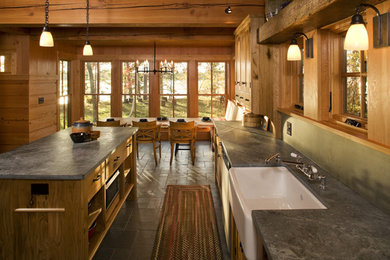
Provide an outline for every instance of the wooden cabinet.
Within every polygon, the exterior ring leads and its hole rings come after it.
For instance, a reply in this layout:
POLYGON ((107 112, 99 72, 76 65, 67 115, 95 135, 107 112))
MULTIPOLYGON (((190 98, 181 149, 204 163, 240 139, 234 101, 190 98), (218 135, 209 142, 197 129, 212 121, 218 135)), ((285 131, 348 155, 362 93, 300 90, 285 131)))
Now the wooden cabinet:
POLYGON ((132 191, 135 197, 136 177, 136 160, 134 148, 135 136, 127 139, 83 179, 26 179, 0 179, 0 215, 2 222, 0 240, 0 259, 92 259, 104 237, 114 220, 125 200, 132 191), (109 177, 117 175, 115 196, 111 203, 107 207, 109 177))
POLYGON ((235 31, 235 100, 249 110, 252 111, 258 99, 256 98, 258 86, 258 76, 259 54, 257 40, 257 31, 264 18, 254 15, 248 15, 235 31))

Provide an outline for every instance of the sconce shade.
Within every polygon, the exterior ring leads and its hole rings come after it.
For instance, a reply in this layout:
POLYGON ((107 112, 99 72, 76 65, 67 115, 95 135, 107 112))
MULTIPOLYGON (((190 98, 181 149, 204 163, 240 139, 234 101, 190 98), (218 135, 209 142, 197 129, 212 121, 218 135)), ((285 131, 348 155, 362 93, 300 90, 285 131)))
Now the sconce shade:
POLYGON ((355 14, 352 18, 351 26, 350 27, 347 32, 344 43, 344 49, 347 50, 368 50, 368 34, 365 26, 364 23, 363 17, 359 14, 355 14))
POLYGON ((46 25, 43 29, 42 33, 40 37, 40 41, 39 45, 42 47, 53 47, 54 45, 54 43, 52 35, 47 26, 46 25))
POLYGON ((83 51, 83 56, 91 56, 93 55, 93 51, 91 46, 89 42, 90 41, 87 41, 84 46, 83 51))
POLYGON ((287 56, 287 60, 290 61, 298 61, 302 59, 301 55, 301 51, 297 43, 296 39, 293 39, 290 44, 289 48, 288 49, 287 56))

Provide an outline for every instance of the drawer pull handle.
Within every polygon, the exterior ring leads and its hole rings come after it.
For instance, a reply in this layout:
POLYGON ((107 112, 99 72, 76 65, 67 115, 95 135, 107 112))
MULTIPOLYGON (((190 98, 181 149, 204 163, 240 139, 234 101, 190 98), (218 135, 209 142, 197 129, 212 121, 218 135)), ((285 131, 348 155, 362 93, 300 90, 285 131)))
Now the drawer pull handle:
POLYGON ((246 85, 246 82, 241 82, 241 84, 246 85))
POLYGON ((37 213, 54 212, 52 213, 61 212, 65 212, 65 208, 18 208, 14 210, 15 212, 26 213, 37 213))
POLYGON ((240 95, 240 99, 243 99, 242 95, 241 97, 240 95))
POLYGON ((93 182, 99 181, 101 179, 101 175, 99 175, 101 174, 97 175, 97 177, 93 179, 93 182))
POLYGON ((249 99, 245 99, 245 101, 249 101, 249 99))
POLYGON ((117 162, 120 158, 120 156, 117 156, 114 160, 114 162, 117 162))
POLYGON ((131 144, 129 144, 125 147, 127 148, 131 147, 131 144))

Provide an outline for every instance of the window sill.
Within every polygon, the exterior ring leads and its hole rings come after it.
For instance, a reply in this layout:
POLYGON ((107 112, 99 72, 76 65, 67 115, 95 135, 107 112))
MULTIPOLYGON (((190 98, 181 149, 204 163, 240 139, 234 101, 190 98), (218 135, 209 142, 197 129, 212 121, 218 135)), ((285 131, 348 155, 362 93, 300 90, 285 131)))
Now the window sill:
POLYGON ((300 119, 306 122, 338 135, 355 142, 384 153, 390 156, 390 147, 370 140, 368 138, 367 130, 356 127, 350 126, 344 123, 339 122, 335 120, 327 121, 317 121, 312 119, 296 113, 296 112, 291 109, 281 108, 277 108, 278 112, 300 119))

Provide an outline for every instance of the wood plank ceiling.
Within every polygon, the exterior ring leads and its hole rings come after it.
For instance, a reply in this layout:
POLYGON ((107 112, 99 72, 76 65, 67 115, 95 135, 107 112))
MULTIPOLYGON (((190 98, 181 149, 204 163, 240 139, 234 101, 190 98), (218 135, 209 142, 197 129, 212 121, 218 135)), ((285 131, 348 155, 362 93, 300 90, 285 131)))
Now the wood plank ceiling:
MULTIPOLYGON (((233 31, 248 14, 264 14, 264 0, 238 0, 234 1, 220 0, 155 0, 151 1, 117 0, 90 0, 90 38, 94 45, 142 45, 156 40, 159 45, 234 46, 233 31), (233 11, 230 15, 225 14, 224 10, 229 4, 233 11)), ((14 32, 23 34, 27 33, 39 38, 44 21, 44 0, 1 0, 0 5, 0 32, 14 32)), ((85 42, 86 1, 50 0, 49 25, 56 40, 71 42, 77 45, 81 45, 85 42)))

